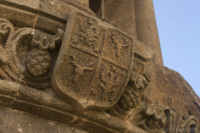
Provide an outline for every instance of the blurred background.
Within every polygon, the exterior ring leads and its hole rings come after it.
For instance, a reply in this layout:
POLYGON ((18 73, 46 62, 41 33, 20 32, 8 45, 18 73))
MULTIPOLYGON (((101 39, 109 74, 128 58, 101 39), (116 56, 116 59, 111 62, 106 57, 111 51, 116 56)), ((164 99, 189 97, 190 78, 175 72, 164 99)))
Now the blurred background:
POLYGON ((156 17, 160 41, 161 46, 164 65, 178 72, 187 80, 194 90, 200 98, 200 0, 154 0, 154 6, 156 17))

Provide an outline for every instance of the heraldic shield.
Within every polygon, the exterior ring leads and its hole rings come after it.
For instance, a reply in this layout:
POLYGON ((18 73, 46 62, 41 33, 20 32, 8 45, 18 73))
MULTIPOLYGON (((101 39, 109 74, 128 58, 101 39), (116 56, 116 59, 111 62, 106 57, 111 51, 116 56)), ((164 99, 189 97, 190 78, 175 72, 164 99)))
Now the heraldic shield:
POLYGON ((80 105, 82 109, 87 109, 91 108, 96 109, 104 109, 108 108, 112 106, 118 101, 122 94, 128 82, 130 75, 133 63, 133 59, 134 55, 133 50, 133 41, 130 37, 118 30, 112 26, 92 16, 82 13, 73 11, 70 16, 68 20, 64 37, 57 60, 54 70, 52 78, 52 84, 53 88, 58 95, 67 100, 71 103, 75 104, 76 103, 80 105))

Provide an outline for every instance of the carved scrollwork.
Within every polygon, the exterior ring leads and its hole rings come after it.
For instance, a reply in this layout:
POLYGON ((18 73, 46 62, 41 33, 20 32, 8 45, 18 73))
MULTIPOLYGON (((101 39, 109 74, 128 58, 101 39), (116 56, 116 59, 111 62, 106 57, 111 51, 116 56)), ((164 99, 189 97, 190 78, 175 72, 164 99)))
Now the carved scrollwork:
POLYGON ((183 119, 181 115, 172 109, 168 109, 170 110, 165 111, 167 116, 167 124, 165 128, 166 133, 198 133, 199 127, 199 123, 197 119, 193 116, 189 116, 187 119, 183 119))
POLYGON ((6 41, 10 35, 12 32, 13 34, 14 28, 11 23, 7 20, 2 18, 0 18, 0 40, 1 46, 5 48, 5 45, 6 41))
POLYGON ((56 35, 50 35, 48 34, 35 29, 29 28, 19 28, 16 32, 14 27, 8 20, 4 19, 0 19, 0 59, 2 64, 0 70, 0 76, 2 79, 9 80, 17 82, 38 88, 44 88, 50 85, 50 79, 48 75, 49 70, 51 65, 51 56, 50 51, 54 50, 56 46, 56 42, 58 42, 62 39, 64 31, 63 31, 59 29, 56 35))
POLYGON ((183 123, 182 128, 182 133, 198 133, 199 127, 199 123, 197 119, 193 116, 191 116, 183 123))
POLYGON ((14 28, 11 23, 7 20, 2 18, 0 18, 0 61, 1 63, 5 63, 7 59, 6 57, 6 53, 5 48, 6 41, 10 35, 12 32, 13 34, 14 28))
POLYGON ((172 109, 167 106, 158 104, 148 104, 141 112, 141 118, 139 119, 138 126, 142 127, 147 131, 151 133, 192 133, 198 133, 199 125, 199 123, 197 119, 193 116, 189 116, 189 118, 185 119, 183 119, 183 116, 179 113, 172 109))

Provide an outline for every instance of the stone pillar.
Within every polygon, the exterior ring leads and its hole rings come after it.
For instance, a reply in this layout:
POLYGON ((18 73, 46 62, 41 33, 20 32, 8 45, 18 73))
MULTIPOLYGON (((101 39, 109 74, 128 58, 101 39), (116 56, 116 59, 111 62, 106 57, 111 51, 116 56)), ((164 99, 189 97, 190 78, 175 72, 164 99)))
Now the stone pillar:
POLYGON ((125 0, 105 0, 105 4, 104 19, 110 23, 111 24, 120 29, 128 34, 133 37, 135 37, 137 36, 136 33, 135 16, 134 7, 134 0, 126 0, 126 2, 123 1, 125 0))
POLYGON ((135 10, 136 22, 136 26, 137 38, 142 42, 147 45, 155 51, 155 58, 154 62, 158 64, 163 65, 163 63, 161 51, 159 40, 159 39, 156 22, 155 15, 154 11, 153 2, 152 0, 135 0, 135 7, 134 5, 135 10))
POLYGON ((150 48, 154 50, 155 54, 154 64, 155 63, 162 65, 163 65, 162 55, 161 52, 159 39, 156 22, 153 4, 152 0, 126 0, 126 2, 123 1, 125 0, 105 0, 105 4, 104 19, 109 22, 109 23, 122 30, 128 34, 142 42, 150 48))

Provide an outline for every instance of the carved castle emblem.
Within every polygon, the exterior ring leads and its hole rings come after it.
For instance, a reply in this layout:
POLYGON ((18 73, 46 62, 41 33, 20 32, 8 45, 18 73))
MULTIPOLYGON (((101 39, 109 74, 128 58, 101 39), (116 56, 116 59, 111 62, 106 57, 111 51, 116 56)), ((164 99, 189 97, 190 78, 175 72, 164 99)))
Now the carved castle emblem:
POLYGON ((128 82, 130 75, 132 67, 133 62, 133 40, 129 37, 123 33, 109 25, 88 16, 84 14, 73 12, 70 16, 67 26, 62 44, 60 51, 54 70, 52 78, 52 84, 53 88, 57 94, 61 96, 67 100, 76 104, 80 105, 81 108, 99 108, 97 109, 109 108, 117 102, 121 96, 128 82))

